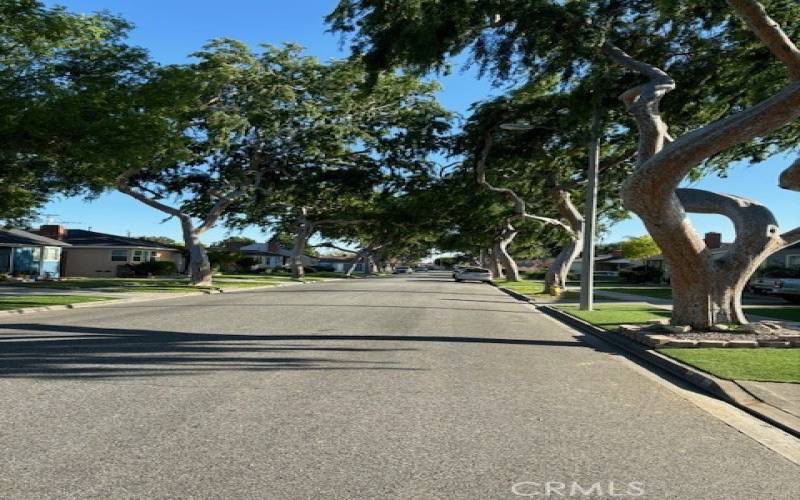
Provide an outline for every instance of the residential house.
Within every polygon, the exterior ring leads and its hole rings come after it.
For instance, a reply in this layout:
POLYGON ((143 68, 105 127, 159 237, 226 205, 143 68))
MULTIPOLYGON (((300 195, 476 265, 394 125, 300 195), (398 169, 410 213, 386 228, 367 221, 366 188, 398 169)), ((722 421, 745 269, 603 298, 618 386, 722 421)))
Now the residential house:
MULTIPOLYGON (((317 266, 321 269, 328 269, 337 272, 347 272, 351 267, 355 259, 355 256, 340 256, 324 255, 319 257, 317 266)), ((359 259, 357 263, 354 272, 363 273, 365 268, 363 260, 359 259)))
POLYGON ((68 277, 117 277, 118 267, 130 264, 137 264, 150 261, 169 261, 174 263, 178 272, 184 269, 184 257, 181 249, 141 239, 79 229, 68 229, 60 225, 42 225, 38 231, 39 235, 68 244, 62 253, 61 276, 68 277))
MULTIPOLYGON (((246 255, 256 258, 257 262, 254 270, 273 269, 290 265, 292 251, 283 247, 276 241, 272 240, 266 243, 256 243, 241 247, 240 252, 246 255)), ((313 256, 303 255, 302 259, 304 266, 316 266, 319 260, 313 256)))
POLYGON ((60 262, 63 248, 70 247, 68 243, 30 232, 17 229, 0 230, 0 273, 41 279, 58 278, 61 274, 60 262))
POLYGON ((789 269, 800 269, 800 243, 796 243, 770 255, 762 266, 762 268, 771 267, 781 267, 789 269))

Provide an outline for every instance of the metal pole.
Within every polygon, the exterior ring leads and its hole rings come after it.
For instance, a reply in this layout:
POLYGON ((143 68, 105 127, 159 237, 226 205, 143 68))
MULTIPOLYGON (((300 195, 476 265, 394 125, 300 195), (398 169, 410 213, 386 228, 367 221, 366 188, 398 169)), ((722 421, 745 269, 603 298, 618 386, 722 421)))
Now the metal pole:
POLYGON ((584 229, 581 274, 580 310, 589 311, 593 310, 594 270, 594 259, 598 180, 598 173, 600 150, 600 144, 597 120, 595 119, 593 123, 589 148, 588 180, 586 200, 584 215, 584 229))

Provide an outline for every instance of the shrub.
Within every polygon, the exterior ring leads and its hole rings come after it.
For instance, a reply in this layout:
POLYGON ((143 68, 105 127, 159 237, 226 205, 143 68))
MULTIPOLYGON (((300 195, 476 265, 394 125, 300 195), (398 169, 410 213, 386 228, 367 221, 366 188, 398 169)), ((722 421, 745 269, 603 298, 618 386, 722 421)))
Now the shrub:
POLYGON ((524 273, 525 278, 535 280, 541 280, 545 279, 546 273, 546 271, 542 270, 537 270, 533 271, 529 271, 524 273))
POLYGON ((236 269, 240 272, 245 272, 249 271, 258 264, 258 260, 254 257, 250 256, 241 256, 235 260, 236 269))
POLYGON ((176 264, 171 261, 150 261, 137 264, 131 264, 121 265, 117 267, 117 277, 137 277, 158 276, 169 276, 178 274, 178 270, 176 264))
POLYGON ((661 269, 653 267, 639 266, 628 269, 620 270, 619 277, 621 281, 629 283, 659 283, 662 279, 663 275, 661 269))
POLYGON ((800 268, 787 268, 779 266, 769 266, 762 269, 758 270, 756 274, 760 277, 779 278, 800 278, 800 268))

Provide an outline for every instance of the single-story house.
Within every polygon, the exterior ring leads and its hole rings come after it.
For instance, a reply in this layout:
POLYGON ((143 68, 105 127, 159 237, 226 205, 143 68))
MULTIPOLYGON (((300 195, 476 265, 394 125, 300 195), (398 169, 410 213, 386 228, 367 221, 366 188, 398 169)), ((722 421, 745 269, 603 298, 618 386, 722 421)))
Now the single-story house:
MULTIPOLYGON (((632 266, 631 260, 625 258, 618 252, 607 254, 596 255, 594 259, 594 267, 595 273, 604 273, 609 276, 617 276, 619 272, 632 266)), ((580 257, 573 262, 570 269, 570 273, 580 274, 582 269, 582 261, 580 257)))
POLYGON ((180 273, 184 267, 183 250, 146 240, 79 229, 68 229, 60 225, 43 225, 37 232, 42 236, 66 243, 66 249, 62 252, 61 267, 61 277, 115 277, 119 266, 152 261, 172 261, 180 273))
MULTIPOLYGON (((254 257, 258 262, 254 269, 272 269, 290 265, 292 251, 284 248, 276 241, 273 240, 266 243, 256 243, 241 247, 240 252, 246 255, 254 257)), ((318 265, 318 259, 308 255, 303 255, 303 266, 314 266, 318 265)))
POLYGON ((61 272, 60 265, 63 248, 70 247, 68 243, 23 230, 15 229, 0 230, 0 273, 37 278, 58 278, 61 272))
POLYGON ((800 243, 796 243, 780 250, 769 256, 761 267, 781 267, 789 269, 800 269, 800 243))
MULTIPOLYGON (((353 264, 355 257, 351 256, 319 256, 317 266, 320 268, 332 269, 336 272, 347 272, 353 264)), ((355 268, 355 272, 363 273, 365 268, 363 260, 359 259, 355 268)))

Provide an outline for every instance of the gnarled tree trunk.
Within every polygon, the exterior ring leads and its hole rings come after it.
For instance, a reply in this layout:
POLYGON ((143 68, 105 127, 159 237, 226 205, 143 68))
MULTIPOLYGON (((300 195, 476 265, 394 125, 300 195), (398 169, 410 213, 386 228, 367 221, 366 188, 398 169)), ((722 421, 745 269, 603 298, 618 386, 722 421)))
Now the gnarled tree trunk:
POLYGON ((180 218, 184 242, 189 256, 188 271, 189 283, 194 286, 211 286, 212 282, 212 271, 209 259, 205 248, 199 240, 199 235, 192 224, 191 218, 187 216, 181 216, 180 218))
POLYGON ((304 258, 307 243, 313 231, 313 227, 306 220, 299 223, 295 232, 290 260, 291 272, 292 278, 297 279, 301 279, 305 277, 304 258))
POLYGON ((497 255, 495 252, 494 247, 491 247, 486 250, 487 259, 488 263, 488 267, 492 275, 493 279, 498 279, 503 277, 502 269, 497 255))
MULTIPOLYGON (((748 278, 767 256, 798 239, 798 229, 780 235, 774 216, 766 208, 750 200, 693 189, 678 189, 679 184, 693 168, 715 154, 770 132, 800 117, 800 52, 775 22, 768 17, 760 3, 752 0, 728 0, 752 31, 786 64, 793 81, 776 95, 750 108, 689 133, 673 141, 659 112, 659 102, 676 84, 663 70, 634 59, 615 46, 607 43, 606 52, 616 62, 648 77, 649 81, 624 93, 621 98, 636 120, 639 133, 638 167, 623 183, 622 195, 625 206, 639 215, 653 238, 662 250, 664 258, 670 268, 673 291, 673 324, 689 325, 696 329, 707 329, 718 323, 746 323, 740 304, 742 291, 748 278), (733 221, 736 231, 736 240, 723 259, 715 260, 686 216, 686 212, 724 215, 733 221)), ((790 180, 797 175, 796 163, 781 176, 781 186, 796 190, 799 184, 790 180)))
POLYGON ((505 278, 510 281, 520 281, 520 277, 517 264, 508 251, 508 247, 519 232, 509 223, 508 223, 496 240, 494 246, 494 253, 502 266, 505 273, 505 278))
POLYGON ((569 240, 564 245, 545 275, 545 288, 550 294, 557 287, 561 290, 565 289, 570 269, 575 260, 581 253, 584 219, 572 201, 570 192, 563 187, 557 186, 551 191, 554 196, 558 197, 558 209, 561 216, 568 221, 570 229, 569 234, 569 240))

